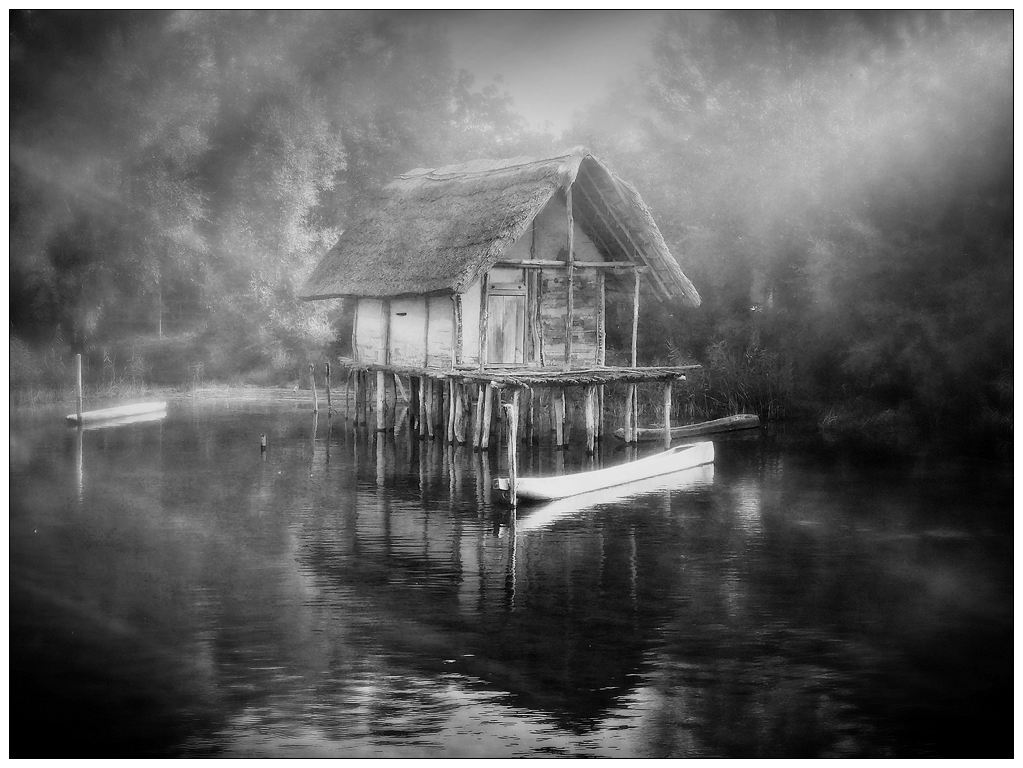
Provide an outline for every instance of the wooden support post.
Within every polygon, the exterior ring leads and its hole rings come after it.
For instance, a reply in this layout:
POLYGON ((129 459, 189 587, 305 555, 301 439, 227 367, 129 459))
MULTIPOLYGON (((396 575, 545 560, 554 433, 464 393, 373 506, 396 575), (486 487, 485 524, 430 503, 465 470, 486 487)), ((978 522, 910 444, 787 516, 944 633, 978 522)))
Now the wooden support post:
POLYGON ((493 408, 492 409, 495 390, 489 383, 485 389, 485 398, 483 414, 483 423, 481 439, 481 446, 483 450, 488 450, 492 428, 493 408))
POLYGON ((327 361, 325 365, 325 384, 327 401, 328 411, 328 418, 334 409, 333 408, 331 398, 330 376, 331 370, 329 361, 327 361))
POLYGON ((385 405, 386 395, 385 374, 383 370, 378 370, 376 378, 376 428, 377 432, 382 432, 386 431, 386 414, 385 405))
POLYGON ((567 292, 567 310, 565 324, 565 362, 564 369, 569 370, 572 364, 574 307, 574 229, 572 195, 572 189, 570 185, 566 190, 566 199, 568 234, 568 265, 566 274, 567 292))
POLYGON ((455 442, 455 407, 456 403, 455 390, 455 381, 452 379, 447 379, 447 388, 448 396, 447 400, 446 427, 446 435, 447 443, 451 444, 455 442))
POLYGON ((318 411, 318 403, 317 396, 314 373, 314 368, 313 364, 309 364, 309 370, 312 399, 312 409, 314 413, 318 411))
POLYGON ((418 377, 409 376, 409 393, 408 416, 410 429, 417 430, 419 425, 420 381, 418 377))
POLYGON ((634 411, 636 384, 629 384, 627 388, 625 408, 624 429, 625 443, 630 444, 635 441, 634 421, 635 417, 634 411))
POLYGON ((671 415, 672 393, 672 382, 670 378, 664 383, 663 390, 664 428, 664 441, 665 449, 670 448, 671 442, 671 415))
POLYGON ((353 395, 353 405, 352 415, 353 425, 357 427, 361 422, 361 394, 362 396, 361 372, 356 369, 351 372, 353 395))
POLYGON ((635 270, 634 274, 635 280, 634 286, 633 309, 632 339, 631 342, 631 365, 634 369, 637 366, 638 329, 639 313, 640 291, 640 272, 635 270))
POLYGON ((528 405, 524 410, 524 414, 526 423, 524 432, 524 436, 527 444, 533 444, 534 428, 533 420, 534 416, 534 401, 532 389, 525 389, 524 394, 528 401, 528 405))
POLYGON ((489 272, 485 272, 481 277, 479 321, 478 365, 478 369, 482 370, 485 366, 488 350, 489 306, 488 296, 489 292, 489 272))
POLYGON ((362 373, 363 377, 363 417, 362 422, 364 426, 369 426, 370 402, 370 389, 371 391, 370 374, 368 370, 362 373))
POLYGON ((521 409, 520 402, 520 389, 516 388, 512 390, 512 402, 515 419, 516 428, 513 433, 510 433, 510 439, 514 439, 517 443, 519 435, 518 425, 520 420, 520 413, 521 409))
POLYGON ((455 382, 455 439, 458 444, 466 444, 466 414, 467 414, 465 393, 466 389, 464 384, 460 382, 455 382))
POLYGON ((517 477, 518 465, 517 448, 517 399, 512 403, 503 406, 506 415, 508 435, 507 447, 508 453, 509 493, 509 500, 512 506, 517 506, 517 477))
POLYGON ((346 376, 345 393, 345 416, 346 420, 350 418, 352 413, 351 398, 353 372, 349 369, 346 376))
POLYGON ((563 389, 558 388, 553 397, 554 405, 556 444, 557 448, 563 448, 565 444, 565 397, 563 389))
POLYGON ((477 386, 477 396, 475 408, 475 416, 473 428, 473 445, 475 450, 480 450, 482 445, 483 413, 486 388, 481 384, 477 386))
POLYGON ((424 380, 423 402, 424 410, 424 417, 426 425, 426 432, 431 441, 434 437, 435 421, 434 411, 435 407, 434 400, 434 396, 435 380, 427 376, 424 380))
POLYGON ((386 387, 385 390, 385 402, 387 402, 387 429, 392 431, 396 428, 397 414, 397 408, 398 394, 400 383, 396 374, 388 374, 386 378, 390 380, 391 388, 394 396, 392 400, 386 400, 386 387))
POLYGON ((586 446, 588 455, 593 455, 595 447, 595 433, 596 429, 595 420, 595 413, 596 387, 592 385, 586 388, 585 399, 586 446))
POLYGON ((80 353, 75 355, 76 385, 76 405, 77 425, 82 426, 83 400, 82 367, 82 357, 80 353))

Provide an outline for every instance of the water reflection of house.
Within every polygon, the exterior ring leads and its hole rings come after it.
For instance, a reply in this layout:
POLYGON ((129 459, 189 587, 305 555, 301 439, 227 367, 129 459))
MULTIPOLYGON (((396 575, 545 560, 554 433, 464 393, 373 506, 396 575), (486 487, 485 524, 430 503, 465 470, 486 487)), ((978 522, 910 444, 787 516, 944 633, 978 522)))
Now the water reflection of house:
MULTIPOLYGON (((554 157, 476 161, 434 169, 417 169, 398 177, 382 191, 379 203, 349 227, 316 268, 302 292, 307 300, 344 298, 352 320, 352 355, 342 363, 357 374, 357 397, 376 384, 377 429, 388 428, 382 409, 388 376, 409 376, 413 406, 424 403, 423 423, 432 435, 444 412, 464 412, 493 380, 508 386, 597 386, 612 382, 672 381, 682 369, 637 368, 635 345, 639 295, 698 307, 701 297, 676 262, 638 193, 586 150, 580 147, 554 157), (606 366, 608 292, 617 293, 623 306, 633 305, 633 345, 631 367, 606 366)), ((466 442, 466 434, 455 418, 449 442, 466 442)))
MULTIPOLYGON (((554 528, 518 532, 508 510, 491 504, 489 488, 475 483, 490 468, 488 456, 462 448, 410 441, 420 449, 411 456, 402 441, 380 440, 363 448, 376 454, 377 462, 364 461, 358 481, 338 489, 333 506, 348 511, 344 537, 305 536, 303 560, 325 579, 324 589, 360 596, 359 606, 372 606, 380 636, 375 639, 427 665, 450 659, 444 669, 484 680, 525 706, 549 712, 564 726, 582 731, 611 711, 637 682, 658 621, 658 603, 649 594, 676 581, 675 560, 662 554, 662 543, 645 539, 647 530, 623 518, 631 514, 665 514, 664 492, 600 517, 600 512, 563 517, 554 528)), ((347 450, 335 445, 333 456, 347 450)))

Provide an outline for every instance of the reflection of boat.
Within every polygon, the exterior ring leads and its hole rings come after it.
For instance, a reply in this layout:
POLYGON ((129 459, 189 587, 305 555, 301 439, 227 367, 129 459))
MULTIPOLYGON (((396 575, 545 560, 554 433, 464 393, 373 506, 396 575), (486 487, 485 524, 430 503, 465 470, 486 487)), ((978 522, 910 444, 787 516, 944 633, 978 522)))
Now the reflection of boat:
MULTIPOLYGON (((516 484, 517 496, 524 500, 554 500, 612 488, 710 463, 715 459, 713 443, 706 441, 697 444, 676 447, 643 459, 593 471, 550 477, 518 477, 516 484)), ((509 478, 499 478, 498 487, 503 491, 509 491, 509 478)))
POLYGON ((661 491, 674 491, 712 485, 714 476, 714 465, 709 463, 700 466, 600 490, 552 501, 546 504, 529 508, 525 514, 516 518, 515 527, 517 532, 531 531, 551 526, 557 521, 580 511, 597 505, 622 501, 661 491))
POLYGON ((66 418, 72 424, 106 421, 133 416, 158 413, 167 409, 167 402, 155 402, 153 403, 141 403, 119 406, 94 411, 82 412, 80 422, 77 414, 69 414, 66 418))
MULTIPOLYGON (((702 422, 695 424, 672 427, 670 431, 672 439, 676 439, 714 433, 754 428, 760 426, 760 418, 754 414, 739 414, 731 416, 702 422)), ((662 440, 664 436, 664 428, 640 428, 636 430, 636 440, 641 442, 662 440)), ((620 439, 624 439, 624 429, 617 429, 614 434, 620 439)))

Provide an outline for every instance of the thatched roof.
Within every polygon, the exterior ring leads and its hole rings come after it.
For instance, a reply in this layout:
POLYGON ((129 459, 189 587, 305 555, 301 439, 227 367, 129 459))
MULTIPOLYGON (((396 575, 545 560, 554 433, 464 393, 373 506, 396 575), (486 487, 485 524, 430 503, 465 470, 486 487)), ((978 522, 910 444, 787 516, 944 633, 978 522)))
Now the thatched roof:
POLYGON ((377 298, 462 292, 497 262, 508 247, 518 239, 558 190, 573 187, 573 213, 581 228, 612 261, 630 261, 650 267, 654 278, 647 280, 661 299, 678 299, 697 307, 701 298, 670 253, 640 195, 584 149, 578 148, 553 157, 476 161, 434 169, 417 169, 395 179, 383 189, 378 205, 347 229, 318 265, 304 287, 302 299, 318 299, 357 296, 377 298))

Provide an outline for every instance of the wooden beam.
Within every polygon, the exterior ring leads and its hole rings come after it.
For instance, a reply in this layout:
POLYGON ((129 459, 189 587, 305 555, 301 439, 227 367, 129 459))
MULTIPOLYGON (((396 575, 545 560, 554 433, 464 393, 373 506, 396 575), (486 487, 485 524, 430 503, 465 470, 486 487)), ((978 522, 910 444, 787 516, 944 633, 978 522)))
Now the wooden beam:
POLYGON ((637 272, 634 277, 633 316, 631 348, 631 364, 633 368, 637 367, 638 326, 639 316, 640 286, 640 274, 637 272))
POLYGON ((565 323, 566 330, 565 345, 565 370, 569 370, 571 366, 571 360, 573 348, 574 294, 574 224, 572 208, 572 186, 567 186, 566 191, 566 202, 568 233, 568 267, 566 276, 567 302, 567 309, 565 323))
POLYGON ((430 319, 430 296, 423 296, 425 303, 424 339, 423 362, 423 367, 425 368, 429 366, 429 341, 430 319))
MULTIPOLYGON (((629 228, 620 220, 613 207, 608 203, 600 189, 587 171, 587 178, 616 225, 619 227, 631 246, 633 255, 638 261, 642 261, 646 266, 650 266, 643 254, 643 250, 638 245, 629 233, 629 228)), ((670 293, 662 280, 655 270, 651 270, 664 295, 670 295, 670 293)), ((579 189, 593 207, 599 216, 600 210, 581 184, 579 189)), ((627 254, 629 249, 618 235, 610 226, 609 231, 622 247, 627 254)))
POLYGON ((391 315, 389 299, 384 299, 381 304, 382 310, 383 331, 382 332, 382 356, 379 356, 382 363, 386 365, 390 363, 390 323, 391 315))
POLYGON ((462 337, 461 316, 461 295, 456 293, 451 295, 452 305, 452 367, 454 368, 459 364, 461 356, 461 341, 462 337))
POLYGON ((487 351, 488 340, 489 310, 488 293, 489 295, 489 272, 484 272, 481 277, 480 296, 478 356, 478 367, 481 371, 484 368, 487 351))
POLYGON ((598 291, 597 316, 597 342, 595 363, 599 366, 604 365, 606 357, 606 308, 605 273, 601 272, 597 273, 598 291))
POLYGON ((359 299, 355 299, 355 308, 353 318, 352 334, 351 338, 352 352, 352 357, 357 361, 360 359, 357 344, 357 333, 359 309, 359 299))
MULTIPOLYGON (((568 269, 568 262, 556 260, 523 260, 505 259, 497 262, 495 266, 528 269, 568 269)), ((579 268, 605 269, 612 270, 630 270, 648 271, 649 267, 629 261, 606 261, 602 262, 584 261, 574 261, 574 267, 579 268)))

